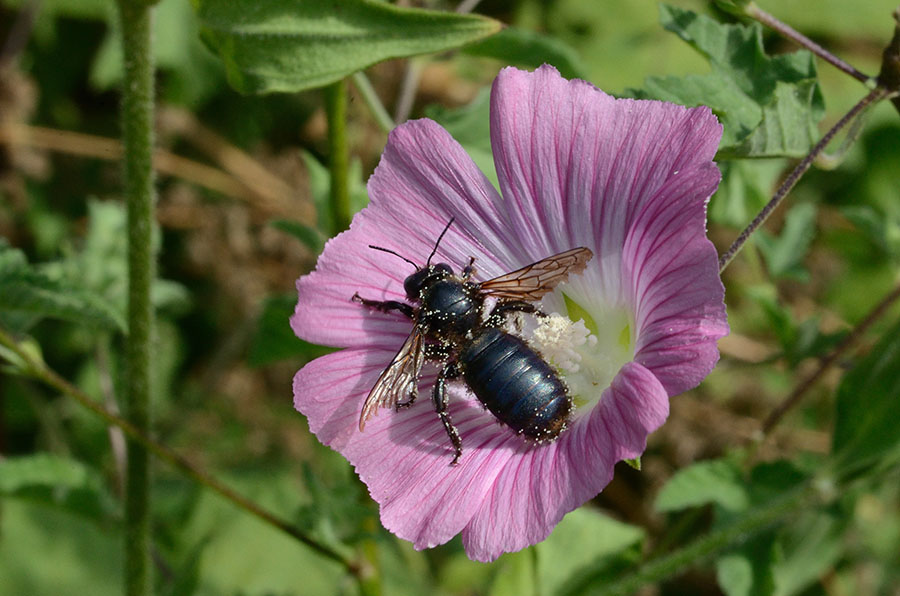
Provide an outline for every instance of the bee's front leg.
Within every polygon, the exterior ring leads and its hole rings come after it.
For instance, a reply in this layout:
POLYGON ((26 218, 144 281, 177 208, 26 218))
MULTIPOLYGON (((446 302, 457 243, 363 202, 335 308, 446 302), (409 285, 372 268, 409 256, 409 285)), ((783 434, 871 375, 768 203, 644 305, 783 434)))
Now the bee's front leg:
POLYGON ((410 305, 402 302, 390 300, 388 301, 380 301, 363 298, 356 292, 351 298, 351 300, 378 311, 388 313, 392 311, 399 311, 411 320, 415 319, 415 309, 410 305))

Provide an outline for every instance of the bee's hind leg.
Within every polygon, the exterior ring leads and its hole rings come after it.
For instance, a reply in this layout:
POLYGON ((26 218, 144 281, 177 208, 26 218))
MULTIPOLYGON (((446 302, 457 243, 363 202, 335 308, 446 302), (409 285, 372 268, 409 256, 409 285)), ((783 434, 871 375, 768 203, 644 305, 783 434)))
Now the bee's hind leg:
POLYGON ((433 392, 433 398, 435 409, 441 420, 453 446, 454 452, 454 457, 450 465, 456 465, 462 454, 462 447, 460 435, 458 431, 452 423, 448 410, 449 397, 446 391, 446 380, 460 376, 460 372, 455 363, 451 362, 445 365, 436 379, 433 392))

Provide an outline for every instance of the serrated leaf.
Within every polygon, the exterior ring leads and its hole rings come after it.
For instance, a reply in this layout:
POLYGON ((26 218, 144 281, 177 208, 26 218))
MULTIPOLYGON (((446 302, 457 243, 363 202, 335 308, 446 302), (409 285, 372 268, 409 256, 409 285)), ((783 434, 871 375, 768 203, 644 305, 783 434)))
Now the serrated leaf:
POLYGON ((900 426, 896 425, 900 416, 900 326, 897 322, 892 328, 886 331, 878 343, 841 381, 836 396, 835 428, 833 433, 832 454, 842 464, 851 466, 867 463, 889 454, 896 456, 900 448, 900 426))
POLYGON ((50 317, 79 323, 108 330, 125 330, 124 318, 110 305, 100 297, 75 286, 53 279, 34 266, 29 265, 21 251, 10 247, 0 240, 0 319, 15 332, 22 332, 43 318, 50 317))
POLYGON ((193 0, 201 25, 201 37, 224 62, 229 82, 239 91, 247 93, 295 92, 327 85, 383 60, 450 50, 498 32, 501 26, 499 22, 480 16, 399 7, 371 0, 193 0))
POLYGON ((748 507, 749 498, 740 476, 740 469, 728 460, 711 460, 696 463, 677 472, 664 486, 658 495, 655 504, 657 511, 675 511, 691 507, 714 503, 729 511, 742 511, 748 507))
POLYGON ((722 121, 725 129, 719 152, 719 158, 748 157, 803 156, 819 136, 815 125, 824 114, 824 101, 818 85, 814 60, 811 54, 803 50, 769 57, 763 49, 761 25, 754 23, 748 26, 722 24, 708 17, 667 5, 660 5, 661 21, 665 28, 675 33, 708 59, 712 68, 712 74, 699 76, 648 78, 644 90, 636 95, 654 97, 687 105, 708 105, 722 121))
POLYGON ((563 77, 588 79, 587 70, 576 50, 560 39, 537 32, 515 27, 506 27, 498 33, 485 39, 466 46, 462 51, 468 54, 493 58, 497 59, 504 63, 536 68, 546 63, 555 66, 563 77))

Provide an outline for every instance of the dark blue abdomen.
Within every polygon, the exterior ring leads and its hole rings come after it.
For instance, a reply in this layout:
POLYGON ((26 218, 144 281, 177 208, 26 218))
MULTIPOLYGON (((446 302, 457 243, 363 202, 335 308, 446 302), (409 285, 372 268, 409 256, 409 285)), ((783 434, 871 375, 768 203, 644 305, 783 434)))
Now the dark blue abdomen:
POLYGON ((573 407, 565 386, 550 365, 521 339, 496 328, 485 328, 460 351, 459 360, 465 382, 481 402, 501 421, 519 433, 536 440, 553 440, 565 427, 573 407))

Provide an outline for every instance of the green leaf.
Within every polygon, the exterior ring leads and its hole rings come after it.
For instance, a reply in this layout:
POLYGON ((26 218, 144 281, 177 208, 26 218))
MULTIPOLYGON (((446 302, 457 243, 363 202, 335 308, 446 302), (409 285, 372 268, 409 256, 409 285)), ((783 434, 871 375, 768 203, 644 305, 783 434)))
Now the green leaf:
MULTIPOLYGON (((330 174, 328 168, 309 152, 302 150, 301 155, 307 170, 312 199, 316 208, 318 230, 310 230, 310 233, 300 232, 298 226, 303 227, 302 224, 286 225, 283 231, 289 231, 302 240, 301 236, 307 236, 309 241, 315 242, 314 237, 324 238, 320 230, 333 230, 332 216, 330 204, 330 174)), ((352 159, 348 173, 351 211, 354 214, 368 205, 368 197, 361 163, 359 159, 352 159)))
POLYGON ((247 93, 292 92, 324 86, 383 60, 450 50, 498 32, 501 26, 499 22, 480 16, 399 7, 371 0, 193 0, 201 25, 201 37, 224 62, 229 82, 239 91, 247 93))
POLYGON ((900 326, 900 321, 886 331, 879 342, 842 380, 838 388, 836 398, 835 428, 833 433, 832 454, 844 467, 868 463, 888 455, 896 456, 900 450, 900 427, 897 423, 900 417, 900 326))
POLYGON ((469 104, 456 108, 447 108, 436 104, 429 106, 425 109, 425 115, 439 123, 462 145, 478 167, 492 183, 496 189, 499 185, 494 165, 490 136, 489 118, 490 112, 490 88, 483 88, 469 104))
POLYGON ((323 234, 316 229, 305 225, 297 221, 280 219, 269 222, 271 226, 294 237, 315 254, 319 254, 323 250, 325 239, 323 234))
POLYGON ((757 236, 757 243, 773 278, 784 278, 799 281, 808 281, 809 273, 802 264, 808 252, 815 234, 816 207, 808 203, 802 203, 793 207, 786 215, 784 224, 779 235, 774 237, 763 230, 757 236))
POLYGON ((713 73, 683 77, 649 77, 644 90, 635 94, 690 105, 708 105, 722 121, 725 130, 719 150, 719 158, 747 157, 803 156, 818 138, 816 124, 824 113, 824 104, 812 55, 804 50, 770 57, 763 50, 761 25, 754 23, 749 26, 721 24, 711 18, 671 6, 660 5, 661 21, 665 28, 675 33, 708 59, 713 73))
POLYGON ((664 486, 657 497, 655 506, 658 511, 673 511, 713 503, 731 511, 741 511, 747 508, 749 499, 737 465, 727 460, 711 460, 696 463, 677 472, 664 486))
POLYGON ((727 596, 770 596, 774 590, 774 580, 772 566, 775 559, 775 534, 771 532, 765 532, 749 541, 733 552, 724 555, 716 561, 717 582, 727 596))
POLYGON ((121 536, 116 526, 102 527, 91 521, 40 505, 36 505, 17 499, 3 499, 3 514, 0 519, 0 591, 5 594, 36 596, 56 596, 68 594, 89 594, 93 596, 114 596, 122 594, 123 549, 121 536))
POLYGON ((289 324, 290 319, 297 301, 296 295, 269 296, 265 302, 251 346, 248 361, 253 366, 262 366, 278 360, 289 358, 301 358, 309 360, 333 351, 332 349, 311 344, 300 339, 294 334, 289 324))
MULTIPOLYGON (((540 583, 539 594, 550 594, 565 593, 577 584, 585 588, 593 585, 619 568, 623 558, 633 561, 633 555, 638 552, 645 535, 644 529, 617 521, 589 507, 582 507, 568 514, 545 541, 537 545, 537 570, 540 583)), ((591 593, 586 588, 581 593, 591 593)))
POLYGON ((12 457, 0 461, 0 495, 5 497, 14 496, 25 498, 96 520, 105 521, 114 516, 117 511, 116 504, 104 488, 98 473, 76 460, 47 453, 38 453, 31 455, 12 457))
POLYGON ((538 67, 546 63, 555 66, 563 77, 588 79, 587 70, 577 52, 568 44, 556 38, 534 31, 508 26, 496 34, 467 46, 462 50, 468 54, 495 58, 505 63, 528 67, 538 67))
POLYGON ((103 298, 80 287, 52 278, 39 269, 28 264, 22 252, 7 245, 4 239, 0 238, 0 321, 16 332, 23 332, 43 318, 56 318, 108 330, 125 330, 124 317, 103 298))

